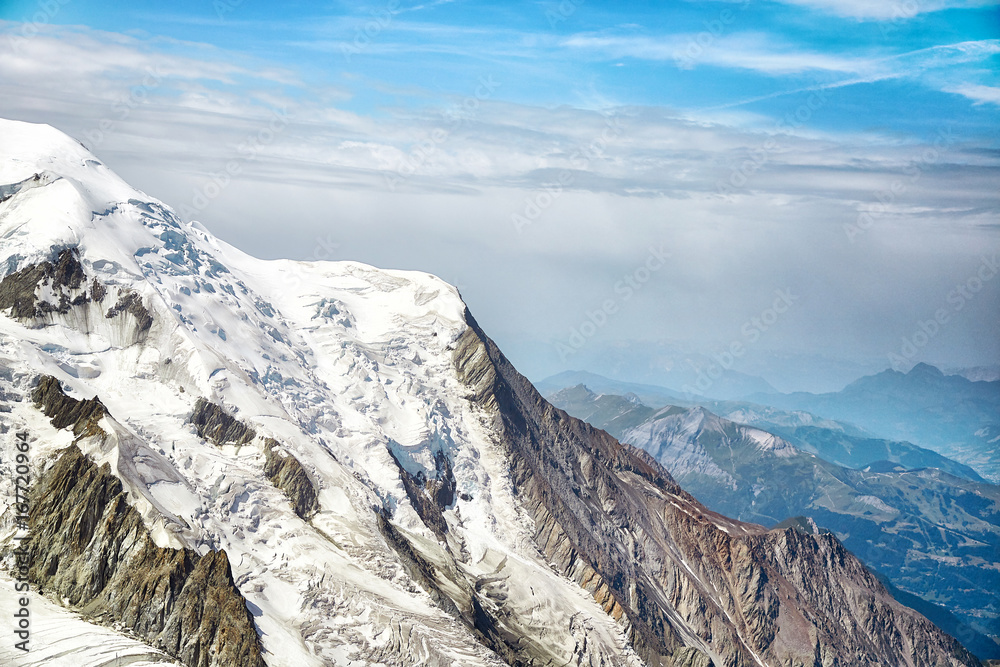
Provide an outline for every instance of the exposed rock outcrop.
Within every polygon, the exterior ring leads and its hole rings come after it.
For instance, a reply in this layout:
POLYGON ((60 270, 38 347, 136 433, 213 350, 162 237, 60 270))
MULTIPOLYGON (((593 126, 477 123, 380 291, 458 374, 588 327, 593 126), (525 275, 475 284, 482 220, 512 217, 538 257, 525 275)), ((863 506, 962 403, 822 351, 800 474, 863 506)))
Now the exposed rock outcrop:
POLYGON ((54 426, 59 429, 71 427, 76 437, 84 437, 102 432, 98 424, 99 420, 107 415, 107 410, 99 398, 77 400, 65 394, 56 378, 47 375, 41 377, 32 394, 32 399, 37 407, 49 418, 54 426))
POLYGON ((92 321, 86 319, 95 316, 110 320, 130 315, 133 320, 122 329, 111 334, 111 339, 125 346, 143 341, 154 323, 152 313, 143 302, 141 295, 131 289, 119 288, 116 303, 105 311, 103 305, 109 289, 96 277, 89 279, 81 262, 78 249, 69 247, 58 252, 55 259, 30 265, 6 276, 0 283, 0 311, 8 311, 11 316, 36 327, 53 323, 60 316, 71 316, 62 320, 75 326, 79 324, 71 314, 75 309, 81 314, 85 329, 92 330, 97 325, 92 321), (91 309, 97 309, 92 316, 91 309))
POLYGON ((442 512, 443 506, 437 501, 438 491, 433 485, 428 486, 428 482, 422 475, 416 476, 408 472, 393 452, 389 449, 389 453, 397 467, 402 484, 409 500, 414 509, 425 525, 432 530, 439 540, 445 541, 448 528, 447 522, 442 512))
POLYGON ((51 590, 86 615, 104 622, 124 624, 144 640, 193 667, 265 666, 253 619, 234 581, 225 551, 211 551, 202 556, 191 550, 156 547, 137 510, 130 506, 120 481, 106 464, 99 468, 71 445, 38 481, 34 489, 29 522, 30 532, 31 578, 40 588, 51 590))
MULTIPOLYGON (((297 515, 306 521, 319 511, 318 491, 300 461, 272 438, 264 438, 263 445, 265 460, 264 471, 269 480, 288 496, 297 515)), ((189 419, 195 426, 199 436, 217 445, 245 445, 253 441, 257 435, 254 429, 232 416, 222 407, 204 398, 198 398, 193 412, 189 419)))
POLYGON ((218 445, 244 445, 252 441, 256 436, 256 431, 235 418, 218 405, 204 398, 198 398, 193 412, 189 421, 195 425, 198 436, 218 445))
MULTIPOLYGON (((124 313, 132 315, 136 321, 136 337, 142 337, 152 326, 153 320, 152 314, 143 304, 141 296, 136 292, 129 290, 119 290, 119 296, 117 302, 106 312, 105 317, 110 320, 124 313)), ((99 285, 95 280, 95 285, 99 285)))
MULTIPOLYGON (((70 293, 83 289, 86 277, 76 249, 65 249, 60 252, 55 260, 33 264, 7 276, 0 283, 0 310, 11 309, 11 316, 21 320, 36 318, 52 312, 67 313, 72 306, 83 305, 92 299, 85 291, 77 294, 70 293), (37 294, 38 288, 44 285, 48 286, 53 294, 58 296, 58 300, 54 302, 43 300, 37 294)), ((98 301, 104 296, 100 286, 94 295, 98 301)))
POLYGON ((489 586, 490 581, 470 579, 453 559, 448 558, 445 565, 430 562, 394 524, 382 513, 377 516, 379 530, 400 561, 410 577, 426 591, 440 608, 466 625, 480 642, 513 667, 524 667, 555 664, 547 648, 539 645, 519 624, 531 620, 514 618, 503 607, 503 590, 493 591, 489 586))
MULTIPOLYGON (((54 465, 43 473, 33 487, 29 524, 31 535, 28 544, 32 566, 29 576, 40 588, 54 591, 85 614, 103 622, 124 624, 142 638, 192 667, 219 667, 237 664, 263 667, 260 644, 245 600, 235 585, 225 551, 210 551, 202 557, 192 550, 157 547, 137 510, 128 503, 126 490, 107 464, 97 468, 74 444, 62 452, 54 465)), ((99 398, 80 400, 68 396, 53 376, 42 376, 31 397, 56 428, 70 428, 78 439, 106 435, 97 423, 109 413, 99 398)))
POLYGON ((961 645, 918 614, 896 603, 875 578, 831 535, 810 536, 791 530, 769 532, 759 526, 730 521, 707 510, 681 489, 651 457, 549 405, 511 365, 467 313, 468 329, 455 346, 455 365, 470 391, 470 397, 492 415, 511 463, 511 475, 522 499, 535 521, 537 543, 550 561, 592 594, 597 602, 626 628, 638 653, 651 665, 719 665, 749 667, 762 664, 863 666, 882 664, 922 666, 980 664, 961 645))
POLYGON ((319 511, 319 503, 316 489, 299 460, 286 451, 282 450, 276 441, 270 438, 265 440, 265 462, 264 471, 271 482, 288 496, 297 515, 306 521, 319 511))

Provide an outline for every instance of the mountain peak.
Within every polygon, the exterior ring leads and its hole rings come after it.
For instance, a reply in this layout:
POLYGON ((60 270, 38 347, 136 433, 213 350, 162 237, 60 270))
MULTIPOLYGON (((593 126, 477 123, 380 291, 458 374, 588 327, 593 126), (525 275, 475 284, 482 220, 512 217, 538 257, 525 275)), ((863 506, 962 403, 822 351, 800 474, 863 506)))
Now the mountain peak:
POLYGON ((46 173, 73 181, 88 195, 100 204, 110 201, 124 201, 130 198, 151 199, 128 184, 109 169, 80 142, 50 125, 0 119, 0 184, 7 185, 30 179, 34 176, 46 173))
POLYGON ((0 119, 0 202, 18 197, 16 205, 9 207, 0 225, 0 234, 5 240, 0 258, 6 274, 28 265, 51 260, 62 250, 75 248, 83 261, 105 262, 136 277, 144 274, 135 259, 143 248, 151 249, 162 244, 163 230, 155 227, 173 227, 177 236, 187 235, 180 228, 180 220, 160 202, 129 185, 76 140, 50 126, 0 119))
POLYGON ((920 362, 915 365, 907 374, 908 375, 918 376, 923 375, 937 377, 944 377, 944 373, 936 367, 926 363, 920 362))
POLYGON ((597 394, 592 391, 583 383, 578 383, 578 384, 564 388, 556 392, 555 396, 560 396, 566 398, 572 397, 588 399, 596 398, 597 394))
POLYGON ((41 161, 55 157, 64 157, 93 158, 92 154, 78 141, 61 131, 49 125, 0 118, 0 173, 12 168, 12 162, 22 162, 41 161))

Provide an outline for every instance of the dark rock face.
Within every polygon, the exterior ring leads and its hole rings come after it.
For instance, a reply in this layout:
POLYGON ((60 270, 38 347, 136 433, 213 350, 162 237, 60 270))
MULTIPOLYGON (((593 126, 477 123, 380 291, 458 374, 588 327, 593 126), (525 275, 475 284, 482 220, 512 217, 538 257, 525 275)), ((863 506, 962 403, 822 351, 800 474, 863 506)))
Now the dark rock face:
POLYGON ((397 467, 401 482, 412 506, 425 525, 432 530, 441 542, 447 542, 446 535, 450 530, 443 512, 454 504, 456 496, 456 483, 451 461, 447 454, 439 450, 434 453, 435 471, 432 475, 427 475, 422 468, 415 474, 408 471, 405 465, 401 462, 393 448, 389 447, 387 451, 397 467))
MULTIPOLYGON (((271 482, 288 496, 297 515, 307 520, 320 510, 317 491, 300 461, 281 447, 277 441, 267 437, 264 442, 265 463, 264 471, 271 482)), ((256 431, 231 415, 220 406, 200 397, 189 420, 195 425, 199 436, 217 445, 246 445, 256 438, 256 431)))
POLYGON ((455 503, 456 487, 456 482, 452 468, 451 460, 442 452, 438 451, 435 455, 435 464, 437 475, 437 479, 428 480, 425 486, 437 505, 442 509, 447 509, 455 503))
POLYGON ((223 408, 203 398, 199 398, 190 419, 195 426, 199 436, 218 445, 243 445, 252 441, 257 436, 255 431, 227 413, 223 408))
POLYGON ((106 408, 98 398, 79 400, 72 398, 64 393, 57 379, 51 376, 42 376, 32 394, 32 399, 37 407, 50 419, 55 427, 60 429, 72 426, 74 435, 81 437, 95 434, 101 431, 96 422, 108 414, 106 408))
POLYGON ((719 665, 745 667, 766 664, 855 667, 874 665, 979 665, 978 660, 920 615, 896 603, 881 585, 832 535, 808 536, 793 530, 769 532, 759 526, 729 521, 710 512, 682 490, 667 473, 647 455, 549 405, 511 365, 467 313, 470 326, 454 349, 455 366, 470 391, 470 398, 491 413, 511 463, 511 475, 522 501, 534 518, 538 547, 563 573, 589 591, 606 612, 622 624, 640 656, 650 665, 719 665))
POLYGON ((132 291, 127 290, 120 291, 118 301, 107 312, 105 317, 111 319, 118 316, 123 313, 131 314, 137 321, 136 331, 137 338, 143 336, 151 328, 153 321, 153 317, 149 310, 145 307, 139 294, 132 291))
MULTIPOLYGON (((745 521, 774 525, 787 516, 804 515, 838 535, 851 552, 902 588, 948 607, 966 621, 987 627, 987 620, 997 617, 1000 606, 1000 573, 995 566, 1000 549, 1000 487, 959 478, 938 470, 907 471, 887 462, 879 474, 845 468, 794 448, 776 438, 761 444, 761 433, 701 410, 673 408, 622 434, 622 439, 646 450, 671 471, 684 488, 716 512, 745 521)), ((982 657, 1000 656, 1000 647, 968 625, 958 625, 955 618, 947 620, 925 606, 916 609, 938 621, 982 657)))
POLYGON ((482 643, 509 665, 516 667, 553 664, 543 647, 537 646, 530 637, 519 634, 515 624, 502 610, 503 600, 492 597, 487 580, 469 580, 452 560, 445 569, 426 560, 401 531, 394 526, 385 513, 379 513, 377 517, 379 531, 396 554, 409 576, 426 591, 440 608, 466 625, 482 643))
POLYGON ((73 306, 90 302, 90 297, 84 294, 72 297, 66 292, 81 289, 85 280, 85 274, 75 249, 68 249, 60 252, 56 260, 32 265, 5 277, 0 283, 0 310, 11 309, 11 315, 18 319, 33 319, 52 312, 65 313, 73 306), (47 283, 54 293, 60 294, 59 302, 55 303, 39 300, 36 294, 37 287, 47 283))
MULTIPOLYGON (((40 588, 52 590, 88 615, 105 622, 124 624, 145 640, 193 667, 240 665, 263 667, 261 648, 245 599, 236 588, 225 551, 212 552, 200 557, 195 551, 156 547, 138 512, 129 504, 123 486, 107 464, 98 468, 74 445, 64 450, 55 464, 35 483, 29 521, 32 570, 29 575, 40 588)), ((96 422, 109 413, 98 398, 79 400, 66 396, 56 378, 43 375, 31 397, 56 428, 70 428, 78 438, 104 434, 96 422)))
POLYGON ((408 472, 396 457, 391 450, 388 451, 396 465, 405 491, 414 509, 425 525, 432 530, 439 540, 446 541, 445 535, 448 531, 448 526, 443 514, 442 509, 435 501, 434 494, 425 489, 426 481, 421 477, 415 476, 408 472))
MULTIPOLYGON (((107 295, 107 287, 96 278, 92 278, 88 285, 87 276, 79 258, 78 250, 73 248, 60 251, 55 260, 31 265, 7 276, 0 283, 0 310, 10 310, 10 316, 20 320, 44 324, 47 317, 54 315, 67 315, 73 308, 93 303, 102 303, 107 295), (47 287, 56 297, 55 302, 39 299, 37 292, 41 286, 47 287)), ((136 322, 130 343, 140 342, 145 338, 153 323, 153 315, 143 303, 141 296, 133 291, 119 288, 117 301, 105 314, 105 319, 113 319, 124 314, 132 315, 136 322)))
POLYGON ((311 518, 320 508, 316 490, 300 461, 289 453, 280 450, 277 442, 268 438, 265 442, 265 464, 264 471, 271 482, 288 496, 297 515, 304 520, 311 518))
POLYGON ((95 619, 124 624, 149 643, 174 656, 190 667, 264 666, 259 639, 246 602, 235 585, 225 551, 212 552, 200 557, 195 551, 156 547, 136 510, 129 505, 121 483, 106 464, 99 468, 86 458, 75 445, 66 449, 52 468, 46 471, 36 484, 29 518, 31 563, 30 577, 41 587, 52 591, 95 619))

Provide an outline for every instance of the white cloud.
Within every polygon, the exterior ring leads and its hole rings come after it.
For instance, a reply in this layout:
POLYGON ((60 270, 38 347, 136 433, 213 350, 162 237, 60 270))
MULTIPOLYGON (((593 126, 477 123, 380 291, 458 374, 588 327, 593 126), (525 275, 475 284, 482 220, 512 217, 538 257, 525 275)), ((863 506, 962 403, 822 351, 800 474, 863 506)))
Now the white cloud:
MULTIPOLYGON (((691 192, 713 193, 726 167, 766 141, 766 136, 739 127, 773 128, 761 118, 742 114, 671 112, 653 108, 624 108, 617 110, 617 130, 601 113, 566 107, 547 109, 484 99, 472 110, 449 116, 449 109, 396 113, 386 108, 378 119, 336 108, 327 93, 320 102, 292 73, 273 69, 258 77, 255 68, 235 65, 241 58, 199 45, 185 45, 186 56, 172 53, 174 44, 152 44, 130 37, 86 30, 50 27, 12 52, 0 37, 0 114, 55 124, 87 142, 92 131, 111 121, 97 150, 129 155, 159 151, 177 167, 203 173, 232 156, 237 145, 269 119, 269 109, 286 109, 291 121, 279 138, 261 149, 255 166, 272 174, 283 169, 290 178, 349 180, 375 190, 386 188, 386 173, 402 175, 400 186, 403 190, 503 187, 533 189, 565 169, 574 172, 574 189, 687 197, 691 192), (152 70, 161 78, 138 98, 133 93, 152 70)), ((893 148, 864 148, 855 137, 802 132, 795 136, 784 134, 767 157, 766 171, 782 174, 795 167, 857 170, 857 155, 878 156, 878 174, 893 160, 893 148)), ((977 58, 1000 50, 995 40, 938 47, 888 59, 812 60, 797 53, 774 57, 850 73, 959 58, 977 58)), ((742 58, 773 70, 792 66, 769 61, 767 54, 749 54, 760 42, 756 38, 739 41, 744 50, 720 48, 727 61, 742 58)), ((968 84, 953 90, 981 102, 996 103, 998 89, 968 84)), ((823 86, 847 85, 863 79, 853 78, 823 86)), ((780 188, 780 179, 772 179, 768 187, 780 188)))
POLYGON ((966 83, 946 89, 946 91, 958 94, 974 101, 975 105, 987 104, 991 104, 1000 106, 1000 88, 982 85, 966 83))
POLYGON ((772 76, 812 74, 818 82, 807 86, 772 92, 718 105, 711 110, 727 109, 778 97, 805 92, 826 90, 893 79, 907 78, 920 81, 927 87, 963 95, 979 104, 996 102, 996 88, 966 83, 955 83, 955 78, 963 75, 957 66, 979 62, 1000 53, 1000 40, 992 39, 942 44, 901 53, 875 54, 864 56, 845 56, 804 51, 768 36, 754 33, 737 33, 716 38, 705 32, 705 40, 696 35, 667 35, 656 38, 630 36, 576 35, 564 41, 563 46, 599 54, 601 58, 613 59, 628 57, 654 61, 672 60, 680 69, 691 69, 700 65, 708 65, 753 71, 772 76), (946 78, 938 73, 948 72, 946 78))

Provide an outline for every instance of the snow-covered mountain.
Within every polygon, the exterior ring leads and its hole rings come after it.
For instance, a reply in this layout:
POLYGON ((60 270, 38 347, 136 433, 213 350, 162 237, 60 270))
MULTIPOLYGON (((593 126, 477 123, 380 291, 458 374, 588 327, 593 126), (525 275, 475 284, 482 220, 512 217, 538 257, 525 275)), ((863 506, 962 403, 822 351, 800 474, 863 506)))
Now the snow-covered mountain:
POLYGON ((380 270, 354 262, 261 261, 246 255, 121 180, 81 145, 50 127, 0 120, 0 415, 3 419, 0 543, 8 573, 2 585, 23 573, 49 601, 37 606, 41 620, 63 616, 78 635, 53 652, 37 627, 27 654, 0 642, 0 663, 19 665, 107 665, 97 644, 115 643, 154 662, 163 652, 197 667, 216 665, 585 665, 589 666, 976 665, 977 660, 923 617, 899 604, 832 536, 767 530, 706 511, 649 457, 551 406, 512 367, 475 322, 454 288, 425 273, 380 270), (14 472, 18 442, 27 442, 32 480, 25 560, 15 556, 20 531, 14 472), (130 635, 129 639, 79 631, 86 618, 130 635))

